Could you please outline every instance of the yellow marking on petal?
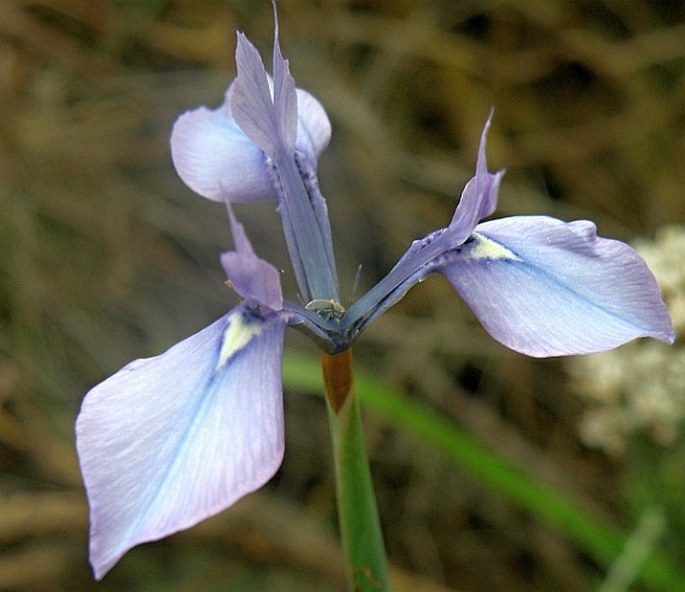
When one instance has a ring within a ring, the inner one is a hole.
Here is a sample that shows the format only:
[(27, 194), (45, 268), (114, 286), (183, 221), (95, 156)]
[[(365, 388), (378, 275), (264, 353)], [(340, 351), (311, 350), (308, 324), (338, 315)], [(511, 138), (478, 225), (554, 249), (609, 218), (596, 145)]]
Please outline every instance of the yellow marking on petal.
[(499, 243), (478, 233), (473, 233), (475, 240), (468, 252), (468, 256), (473, 259), (479, 260), (483, 259), (498, 260), (512, 260), (517, 261), (521, 259), (514, 253)]
[(216, 368), (217, 371), (224, 366), (235, 354), (246, 346), (250, 341), (261, 333), (262, 329), (262, 323), (256, 322), (247, 322), (243, 314), (238, 313), (231, 318), (227, 327), (224, 333), (223, 340)]

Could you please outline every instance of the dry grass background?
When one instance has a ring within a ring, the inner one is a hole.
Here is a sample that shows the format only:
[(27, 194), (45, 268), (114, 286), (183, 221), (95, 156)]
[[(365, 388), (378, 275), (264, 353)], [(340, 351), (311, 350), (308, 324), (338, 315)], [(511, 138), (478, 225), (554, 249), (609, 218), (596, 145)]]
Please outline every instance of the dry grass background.
[[(217, 105), (233, 72), (234, 30), (241, 29), (268, 55), (273, 27), (269, 3), (261, 0), (1, 0), (0, 5), (0, 589), (26, 592), (100, 590), (342, 590), (343, 582), (335, 538), (333, 496), (324, 411), (318, 399), (287, 392), (287, 452), (283, 469), (266, 489), (198, 528), (130, 553), (100, 585), (92, 582), (86, 560), (86, 507), (74, 454), (72, 427), (83, 392), (133, 358), (151, 355), (206, 325), (234, 302), (223, 286), (217, 253), (231, 245), (222, 209), (195, 196), (177, 179), (169, 157), (168, 135), (177, 114), (200, 104)], [(498, 214), (545, 213), (563, 218), (592, 217), (603, 235), (626, 239), (650, 234), (667, 222), (685, 222), (685, 2), (636, 0), (510, 2), (478, 0), (280, 0), (281, 39), (298, 84), (321, 98), (334, 124), (334, 140), (320, 163), (320, 180), (330, 205), (342, 284), (351, 298), (356, 267), (362, 262), (361, 287), (371, 286), (413, 239), (447, 223), (475, 160), (479, 133), (490, 105), (496, 108), (488, 152), (492, 167), (508, 167)], [(575, 435), (580, 403), (570, 394), (559, 362), (527, 360), (491, 342), (445, 283), (437, 278), (420, 286), (366, 333), (356, 349), (359, 365), (429, 401), (504, 454), (575, 497), (579, 505), (626, 527), (632, 523), (621, 493), (624, 464), (583, 448)], [(571, 591), (596, 588), (604, 573), (576, 548), (416, 443), (368, 418), (368, 438), (391, 562), (402, 570), (403, 590), (519, 591)], [(277, 218), (270, 205), (239, 209), (262, 256), (284, 262)], [(306, 341), (290, 335), (288, 344), (316, 353)]]

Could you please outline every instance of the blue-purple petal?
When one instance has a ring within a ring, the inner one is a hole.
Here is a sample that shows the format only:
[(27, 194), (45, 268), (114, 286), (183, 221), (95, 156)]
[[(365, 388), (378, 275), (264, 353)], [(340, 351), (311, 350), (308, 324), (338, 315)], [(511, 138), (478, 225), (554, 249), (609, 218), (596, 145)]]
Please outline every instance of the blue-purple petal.
[(487, 171), (486, 146), (487, 136), (493, 113), (491, 111), (482, 131), (476, 166), (476, 173), (466, 184), (448, 229), (450, 240), (453, 244), (459, 244), (469, 237), (480, 220), (494, 212), (496, 208), (500, 183), (504, 173), (503, 169), (493, 174)]
[(278, 133), (282, 145), (289, 154), (293, 152), (297, 135), (297, 114), (298, 110), (295, 83), (294, 79), (290, 73), (288, 61), (283, 58), (279, 41), (279, 29), (276, 3), (273, 1), (274, 23), (274, 34), (272, 58), (273, 70), (273, 100), (276, 120), (278, 125)]
[(205, 329), (156, 357), (134, 361), (86, 394), (76, 425), (78, 454), (90, 504), (90, 558), (98, 580), (132, 547), (147, 541), (156, 540), (186, 528), (222, 510), (269, 480), (281, 463), (284, 449), (281, 368), (284, 321), (275, 313), (264, 318), (241, 305)]
[(248, 77), (249, 84), (243, 79), (232, 83), (227, 91), (223, 105), (214, 111), (203, 107), (185, 113), (179, 117), (174, 126), (171, 138), (172, 159), (180, 177), (192, 190), (205, 197), (217, 201), (243, 202), (278, 198), (272, 171), (264, 152), (264, 146), (259, 145), (238, 126), (234, 117), (232, 103), (237, 104), (243, 126), (247, 127), (253, 136), (268, 148), (275, 141), (272, 134), (285, 134), (289, 147), (292, 143), (292, 120), (295, 116), (297, 123), (294, 149), (302, 155), (309, 168), (315, 171), (318, 158), (331, 139), (331, 124), (324, 109), (317, 99), (304, 90), (296, 89), (295, 94), (288, 93), (288, 83), (281, 92), (287, 94), (288, 100), (281, 99), (282, 118), (275, 121), (276, 131), (269, 128), (269, 121), (250, 124), (250, 113), (256, 118), (260, 113), (254, 113), (256, 108), (274, 109), (271, 97), (273, 82), (267, 77), (260, 59), (256, 66), (252, 50), (256, 51), (246, 38), (242, 43), (239, 36), (239, 47), (251, 57), (247, 61), (250, 67), (259, 69), (243, 74)]
[(318, 100), (308, 92), (297, 88), (298, 121), (297, 132), (296, 149), (304, 155), (305, 159), (315, 171), (319, 156), (328, 145), (330, 141), (332, 130), (330, 121), (324, 108)]
[(597, 237), (595, 226), (589, 221), (564, 222), (544, 216), (523, 216), (495, 220), (478, 225), (472, 238), (460, 249), (435, 262), (435, 269), (445, 276), (471, 308), (488, 332), (497, 340), (516, 351), (538, 357), (591, 353), (610, 349), (639, 337), (652, 337), (670, 343), (674, 338), (670, 320), (656, 281), (644, 262), (631, 247), (621, 242)]
[(423, 280), (430, 271), (432, 263), (446, 252), (457, 248), (469, 237), (480, 220), (494, 211), (497, 203), (499, 187), (504, 171), (490, 173), (487, 168), (486, 151), (487, 135), (493, 114), (491, 111), (482, 131), (476, 166), (476, 173), (466, 184), (452, 219), (447, 228), (436, 230), (420, 240), (414, 241), (389, 273), (357, 301), (350, 306), (345, 322), (354, 328), (352, 335), (357, 336), (366, 325), (400, 300), (412, 286)]
[(221, 261), (232, 286), (239, 295), (248, 300), (252, 300), (275, 311), (282, 310), (283, 299), (279, 272), (274, 266), (256, 255), (249, 240), (242, 224), (237, 221), (229, 204), (228, 209), (235, 249), (222, 254)]
[(285, 62), (277, 51), (277, 44), (274, 50), (274, 58), (281, 58), (275, 62), (275, 77), (273, 81), (273, 90), (270, 86), (266, 71), (258, 51), (242, 33), (238, 33), (236, 51), (236, 62), (238, 75), (233, 85), (230, 108), (237, 125), (272, 159), (281, 151), (291, 154), (294, 150), (296, 131), (294, 124), (297, 119), (297, 101), (294, 81)]
[(171, 137), (171, 152), (176, 171), (188, 187), (204, 197), (216, 201), (243, 202), (277, 198), (264, 153), (236, 124), (227, 109), (210, 110), (204, 107), (182, 114), (174, 125)]

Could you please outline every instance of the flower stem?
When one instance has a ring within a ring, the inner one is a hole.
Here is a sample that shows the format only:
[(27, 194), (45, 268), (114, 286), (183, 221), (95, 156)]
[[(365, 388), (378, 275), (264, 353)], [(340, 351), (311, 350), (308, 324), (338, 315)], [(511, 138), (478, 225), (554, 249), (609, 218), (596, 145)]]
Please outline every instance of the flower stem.
[(323, 353), (321, 357), (329, 421), (333, 446), (333, 454), (335, 470), (338, 516), (343, 547), (346, 557), (351, 590), (362, 592), (390, 591), (386, 556), (363, 438), (363, 433), (359, 405), (353, 391), (352, 355), (350, 349), (334, 355)]

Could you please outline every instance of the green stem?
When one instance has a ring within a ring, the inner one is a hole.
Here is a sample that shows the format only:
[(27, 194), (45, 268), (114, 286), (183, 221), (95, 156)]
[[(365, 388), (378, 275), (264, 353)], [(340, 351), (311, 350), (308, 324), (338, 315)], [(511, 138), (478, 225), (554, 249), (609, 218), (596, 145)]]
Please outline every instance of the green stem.
[(362, 424), (359, 405), (353, 391), (352, 353), (348, 350), (338, 354), (330, 355), (323, 353), (321, 357), (334, 460), (338, 516), (342, 542), (346, 558), (351, 589), (357, 592), (386, 592), (390, 590), (386, 557), (372, 482), (364, 445)]
[[(441, 452), (461, 470), (480, 480), (490, 490), (497, 493), (514, 506), (529, 512), (539, 521), (574, 542), (581, 551), (603, 566), (610, 566), (625, 547), (627, 538), (622, 530), (588, 513), (568, 494), (550, 487), (534, 473), (525, 471), (506, 457), (493, 451), (450, 419), (442, 416), (402, 391), (389, 388), (368, 375), (362, 373), (357, 376), (360, 396), (366, 406), (389, 425), (410, 435)], [(646, 559), (635, 581), (651, 590), (682, 592), (685, 588), (685, 572), (663, 548), (657, 548)], [(321, 392), (321, 374), (316, 363), (297, 354), (289, 353), (285, 355), (284, 380), (285, 387), (317, 393)]]

